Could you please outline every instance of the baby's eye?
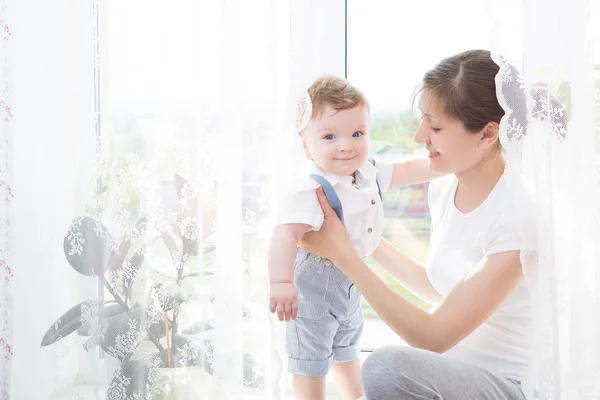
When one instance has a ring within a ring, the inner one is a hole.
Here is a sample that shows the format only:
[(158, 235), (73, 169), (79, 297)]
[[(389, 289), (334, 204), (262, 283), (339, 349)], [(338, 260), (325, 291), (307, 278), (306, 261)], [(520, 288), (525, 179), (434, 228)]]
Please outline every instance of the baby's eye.
[(330, 134), (328, 134), (324, 136), (324, 139), (328, 140), (332, 140), (334, 139), (334, 135)]
[(353, 137), (355, 137), (355, 138), (359, 137), (363, 135), (363, 132), (358, 131), (353, 133)]

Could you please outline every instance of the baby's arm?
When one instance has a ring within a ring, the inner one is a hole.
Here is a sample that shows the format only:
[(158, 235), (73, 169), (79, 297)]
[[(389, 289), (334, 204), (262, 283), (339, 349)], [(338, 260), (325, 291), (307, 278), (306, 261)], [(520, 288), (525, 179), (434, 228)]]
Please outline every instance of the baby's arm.
[(391, 181), (388, 189), (390, 189), (422, 183), (428, 182), (436, 178), (446, 175), (448, 174), (430, 171), (428, 165), (429, 162), (427, 156), (418, 156), (420, 157), (393, 163)]
[(293, 284), (293, 277), (294, 263), (296, 255), (297, 244), (300, 239), (311, 227), (310, 225), (298, 223), (292, 223), (277, 226), (274, 230), (270, 243), (268, 255), (270, 294), (270, 309), (272, 313), (277, 312), (280, 321), (288, 321), (296, 318), (298, 307), (298, 295), (296, 287)]

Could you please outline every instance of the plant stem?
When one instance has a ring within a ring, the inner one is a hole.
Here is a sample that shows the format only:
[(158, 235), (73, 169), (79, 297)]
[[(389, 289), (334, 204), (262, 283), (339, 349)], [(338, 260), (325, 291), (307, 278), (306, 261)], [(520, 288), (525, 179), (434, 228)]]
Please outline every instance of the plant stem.
[[(97, 295), (99, 299), (103, 302), (102, 308), (104, 308), (104, 303), (105, 305), (104, 298), (104, 294), (103, 285), (102, 283), (103, 279), (102, 277), (98, 277), (97, 286)], [(98, 346), (98, 355), (101, 360), (105, 357), (104, 352), (104, 351), (101, 346)]]
[[(177, 334), (178, 326), (177, 320), (178, 316), (178, 308), (176, 308), (173, 313), (172, 332)], [(176, 282), (178, 286), (181, 286), (181, 283), (183, 279), (183, 265), (181, 265), (181, 268), (178, 268), (177, 273), (177, 278)]]
[(164, 312), (165, 329), (166, 333), (167, 353), (168, 367), (171, 368), (172, 366), (172, 354), (171, 350), (172, 348), (170, 344), (168, 320), (168, 313)]
[(125, 301), (124, 302), (121, 298), (113, 289), (103, 276), (99, 276), (102, 281), (104, 285), (109, 292), (117, 302), (119, 304), (127, 310), (131, 309), (130, 308)]
[[(109, 292), (117, 302), (119, 304), (126, 310), (130, 310), (130, 308), (125, 301), (123, 301), (119, 295), (114, 291), (110, 285), (106, 280), (103, 275), (98, 276), (102, 281)], [(150, 332), (147, 332), (148, 337), (159, 351), (163, 351), (164, 349), (157, 338)]]
[[(178, 321), (177, 321), (180, 308), (176, 307), (173, 312), (173, 320), (171, 325), (172, 329), (172, 333), (173, 335), (177, 333), (178, 329)], [(181, 286), (181, 283), (183, 279), (183, 257), (185, 256), (181, 255), (182, 258), (178, 264), (181, 267), (177, 269), (177, 278), (176, 282), (178, 286)], [(172, 346), (170, 351), (174, 352), (174, 346)]]

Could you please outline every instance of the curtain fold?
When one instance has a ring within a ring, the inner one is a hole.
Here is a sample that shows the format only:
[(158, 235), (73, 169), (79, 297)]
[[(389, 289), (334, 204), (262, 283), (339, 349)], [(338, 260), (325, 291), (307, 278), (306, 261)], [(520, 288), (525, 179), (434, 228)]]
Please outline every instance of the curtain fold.
[[(2, 283), (2, 310), (12, 310), (12, 318), (1, 320), (2, 340), (15, 349), (11, 370), (3, 363), (4, 399), (13, 399), (105, 399), (109, 400), (168, 399), (280, 399), (289, 397), (283, 327), (268, 313), (267, 249), (272, 201), (286, 176), (280, 173), (295, 167), (286, 155), (294, 151), (287, 113), (291, 81), (329, 71), (322, 56), (329, 41), (324, 16), (313, 33), (314, 13), (333, 8), (314, 1), (174, 0), (167, 5), (157, 0), (103, 0), (44, 2), (37, 0), (11, 2), (15, 34), (1, 46), (10, 47), (7, 59), (13, 117), (2, 124), (3, 139), (15, 137), (1, 161), (12, 159), (12, 167), (0, 172), (12, 175), (18, 197), (11, 209), (17, 224), (1, 219), (3, 229), (12, 227), (14, 278)], [(8, 203), (0, 206), (0, 219), (4, 218)], [(312, 58), (298, 49), (310, 49)]]
[(0, 398), (7, 398), (10, 390), (10, 379), (13, 350), (13, 342), (14, 330), (13, 326), (12, 291), (13, 270), (14, 266), (12, 255), (12, 231), (11, 227), (13, 223), (11, 203), (14, 199), (12, 173), (12, 132), (11, 128), (12, 112), (12, 101), (9, 83), (10, 76), (9, 65), (9, 50), (11, 46), (12, 22), (8, 0), (1, 0), (0, 5)]
[[(523, 227), (523, 233), (537, 249), (537, 253), (525, 252), (522, 258), (524, 274), (532, 293), (533, 337), (532, 368), (523, 386), (529, 399), (596, 399), (600, 394), (600, 361), (594, 355), (600, 351), (600, 319), (599, 310), (600, 278), (597, 272), (600, 266), (600, 215), (599, 156), (600, 86), (598, 49), (600, 45), (596, 27), (599, 21), (598, 5), (591, 1), (533, 1), (522, 2), (488, 2), (495, 25), (491, 46), (501, 70), (497, 79), (499, 95), (507, 113), (502, 122), (502, 142), (505, 148), (510, 169), (523, 174), (531, 185), (531, 191), (536, 201), (537, 228)], [(522, 198), (525, 205), (525, 195), (516, 193), (517, 198)]]

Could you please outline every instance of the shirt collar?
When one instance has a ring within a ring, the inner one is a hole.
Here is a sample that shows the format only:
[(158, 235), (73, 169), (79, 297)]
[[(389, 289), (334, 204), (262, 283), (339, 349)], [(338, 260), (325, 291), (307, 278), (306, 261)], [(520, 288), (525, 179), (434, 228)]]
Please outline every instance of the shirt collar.
[[(351, 185), (353, 184), (353, 176), (338, 176), (333, 174), (327, 173), (320, 168), (313, 160), (307, 160), (307, 169), (309, 174), (315, 174), (323, 176), (334, 186), (339, 183), (343, 183)], [(359, 168), (356, 172), (356, 182), (358, 183), (361, 179), (369, 181), (376, 179), (377, 169), (367, 160), (359, 167)]]

